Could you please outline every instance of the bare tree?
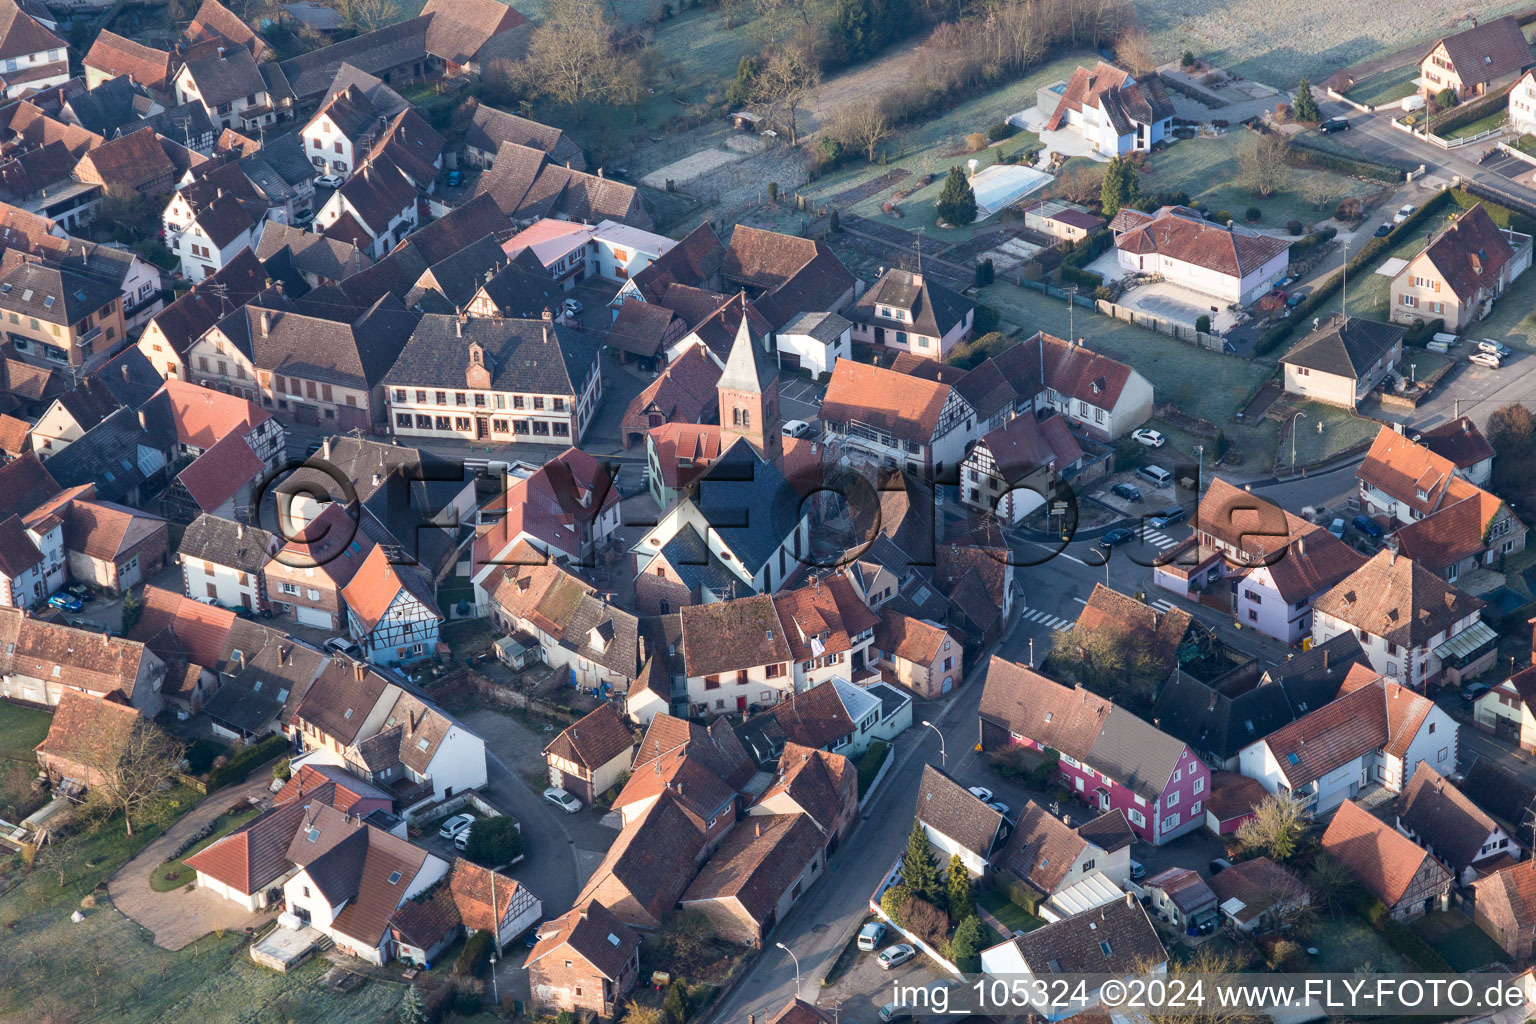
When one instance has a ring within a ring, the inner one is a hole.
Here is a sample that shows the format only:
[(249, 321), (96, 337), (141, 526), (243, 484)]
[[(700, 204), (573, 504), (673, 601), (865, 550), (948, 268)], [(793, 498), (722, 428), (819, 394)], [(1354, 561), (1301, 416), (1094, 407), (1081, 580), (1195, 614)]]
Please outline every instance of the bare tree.
[(396, 20), (397, 11), (393, 0), (340, 0), (339, 10), (347, 24), (361, 32), (372, 31), (390, 24)]
[(37, 847), (32, 862), (33, 868), (56, 874), (60, 889), (66, 885), (82, 851), (80, 834), (95, 826), (88, 815), (69, 812), (51, 822), (47, 841)]
[(893, 136), (894, 132), (882, 104), (876, 98), (868, 98), (840, 111), (833, 126), (833, 133), (847, 147), (857, 149), (865, 153), (867, 159), (871, 164), (875, 161), (880, 144)]
[(769, 107), (772, 115), (782, 115), (793, 146), (798, 144), (798, 112), (820, 81), (820, 71), (810, 56), (800, 47), (784, 46), (770, 57), (757, 78), (758, 98)]
[(1089, 165), (1081, 162), (1075, 164), (1058, 177), (1055, 184), (1056, 189), (1063, 198), (1075, 203), (1085, 203), (1099, 197), (1101, 191), (1103, 172)]
[(90, 794), (92, 799), (123, 814), (127, 835), (133, 835), (133, 817), (155, 798), (156, 794), (176, 776), (185, 748), (151, 721), (140, 716), (128, 731), (121, 743), (100, 743), (80, 756), (91, 777)]
[(1237, 182), (1259, 198), (1267, 198), (1286, 186), (1290, 176), (1290, 169), (1287, 163), (1289, 144), (1285, 137), (1276, 132), (1258, 137), (1239, 151), (1236, 158), (1239, 172)]
[(1136, 75), (1142, 75), (1155, 70), (1157, 63), (1148, 34), (1141, 26), (1132, 25), (1119, 35), (1115, 43), (1115, 55), (1121, 65)]
[[(1239, 1006), (1227, 1006), (1223, 1000), (1211, 999), (1199, 1004), (1179, 1002), (1178, 1007), (1135, 1013), (1131, 1018), (1141, 1024), (1257, 1024), (1266, 1018), (1251, 1009)], [(1241, 953), (1233, 950), (1222, 950), (1207, 942), (1187, 957), (1169, 959), (1166, 972), (1170, 979), (1183, 975), (1191, 977), (1228, 976), (1227, 980), (1235, 983), (1248, 966)], [(1148, 961), (1135, 964), (1134, 971), (1138, 975), (1155, 973), (1157, 966)]]
[(1307, 812), (1297, 800), (1287, 795), (1271, 794), (1254, 807), (1253, 815), (1237, 829), (1237, 839), (1247, 849), (1257, 851), (1277, 862), (1284, 862), (1294, 856), (1310, 822)]
[(612, 24), (597, 3), (590, 0), (551, 0), (547, 18), (530, 36), (529, 51), (523, 67), (528, 88), (568, 104), (609, 99), (636, 102), (647, 86), (649, 71), (640, 51), (621, 52), (616, 44)]

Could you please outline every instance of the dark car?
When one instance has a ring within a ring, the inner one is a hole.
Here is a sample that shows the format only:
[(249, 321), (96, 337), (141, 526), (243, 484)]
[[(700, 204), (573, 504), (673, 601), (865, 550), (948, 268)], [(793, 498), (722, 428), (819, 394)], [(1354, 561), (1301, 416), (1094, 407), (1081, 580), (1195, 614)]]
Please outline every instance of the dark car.
[(462, 172), (455, 169), (448, 172), (446, 178), (446, 184), (450, 187), (457, 187), (462, 184), (463, 178)]
[(1128, 483), (1120, 483), (1115, 485), (1111, 488), (1111, 492), (1115, 495), (1125, 500), (1133, 502), (1139, 502), (1143, 499), (1141, 493), (1137, 487)]
[(1323, 121), (1319, 126), (1319, 131), (1325, 134), (1329, 134), (1340, 131), (1349, 130), (1351, 126), (1347, 119), (1335, 117)]
[(1147, 524), (1155, 528), (1162, 528), (1182, 522), (1187, 516), (1186, 510), (1182, 506), (1173, 505), (1145, 517)]
[(1297, 292), (1291, 292), (1288, 296), (1285, 302), (1286, 308), (1293, 309), (1301, 303), (1306, 297), (1305, 293)]
[(1490, 688), (1488, 684), (1482, 683), (1470, 683), (1463, 687), (1460, 696), (1461, 701), (1465, 704), (1469, 706), (1475, 703), (1484, 693), (1488, 692)]
[(1357, 515), (1351, 520), (1354, 528), (1374, 539), (1379, 538), (1384, 534), (1382, 528), (1370, 518), (1364, 515)]
[(1100, 538), (1099, 546), (1106, 549), (1110, 549), (1129, 542), (1135, 538), (1135, 532), (1127, 528), (1117, 528), (1109, 531)]
[(1373, 234), (1373, 237), (1384, 237), (1390, 234), (1393, 228), (1391, 224), (1383, 223), (1377, 228)]

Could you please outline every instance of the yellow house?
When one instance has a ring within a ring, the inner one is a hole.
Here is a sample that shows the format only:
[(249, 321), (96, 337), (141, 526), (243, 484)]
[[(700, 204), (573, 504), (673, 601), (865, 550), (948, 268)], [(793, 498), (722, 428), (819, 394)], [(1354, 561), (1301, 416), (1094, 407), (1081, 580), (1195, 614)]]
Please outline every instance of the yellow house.
[(1416, 81), (1421, 95), (1432, 96), (1447, 88), (1454, 90), (1458, 101), (1487, 94), (1514, 82), (1533, 61), (1531, 50), (1515, 17), (1506, 16), (1481, 24), (1476, 24), (1462, 32), (1438, 40), (1421, 60), (1419, 77)]
[(1536, 702), (1536, 663), (1512, 675), (1480, 697), (1474, 705), (1474, 725), (1483, 732), (1490, 733), (1507, 740), (1515, 740), (1522, 749), (1536, 751), (1536, 713), (1532, 709)]

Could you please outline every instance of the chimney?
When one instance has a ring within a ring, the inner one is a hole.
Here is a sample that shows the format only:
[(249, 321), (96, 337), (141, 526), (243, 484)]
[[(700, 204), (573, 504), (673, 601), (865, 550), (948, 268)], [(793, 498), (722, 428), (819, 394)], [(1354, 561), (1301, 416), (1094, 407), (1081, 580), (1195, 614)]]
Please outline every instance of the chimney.
[(237, 523), (237, 539), (243, 539), (244, 523)]
[(1331, 672), (1329, 665), (1331, 652), (1325, 648), (1323, 651), (1323, 666), (1325, 673)]
[(455, 317), (455, 322), (456, 338), (462, 338), (462, 319)]
[(141, 429), (147, 429), (147, 412), (143, 409), (138, 410), (138, 419)]
[(598, 178), (603, 180), (604, 176), (604, 172), (602, 167), (598, 167), (596, 173)]
[(217, 55), (223, 60), (226, 56), (226, 48), (220, 45), (217, 49)]
[(260, 314), (260, 331), (263, 338), (268, 337), (270, 326), (270, 315), (268, 311), (264, 310)]
[(760, 821), (755, 824), (755, 836), (760, 838), (762, 834), (762, 826)]
[(331, 457), (331, 439), (327, 436), (322, 445), (322, 456), (324, 460), (329, 461)]
[(363, 681), (365, 674), (365, 668), (362, 662), (354, 662), (353, 664), (354, 676), (357, 681)]
[(130, 378), (130, 369), (126, 362), (121, 367), (122, 378), (127, 382)]

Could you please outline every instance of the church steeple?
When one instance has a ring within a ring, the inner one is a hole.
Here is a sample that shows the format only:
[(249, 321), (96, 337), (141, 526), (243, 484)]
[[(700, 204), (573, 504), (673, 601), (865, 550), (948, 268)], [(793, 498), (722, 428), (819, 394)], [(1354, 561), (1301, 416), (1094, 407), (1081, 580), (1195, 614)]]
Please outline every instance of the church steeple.
[(741, 313), (741, 320), (717, 386), (717, 390), (723, 447), (736, 437), (746, 438), (765, 458), (776, 458), (780, 451), (778, 369), (772, 357), (752, 337), (750, 309), (744, 293), (738, 297)]

